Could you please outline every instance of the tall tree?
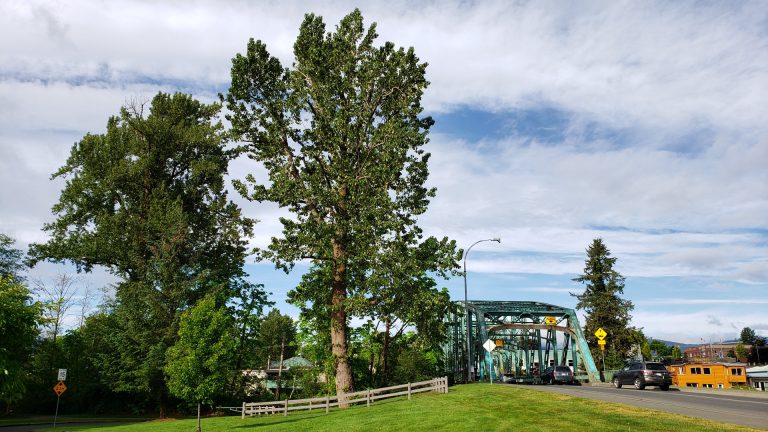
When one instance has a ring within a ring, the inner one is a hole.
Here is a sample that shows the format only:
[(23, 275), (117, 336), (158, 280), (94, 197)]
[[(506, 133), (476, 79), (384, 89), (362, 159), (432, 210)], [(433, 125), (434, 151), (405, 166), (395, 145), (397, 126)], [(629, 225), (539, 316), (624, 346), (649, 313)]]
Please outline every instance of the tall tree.
[(367, 269), (366, 259), (379, 251), (382, 237), (395, 232), (406, 235), (416, 230), (416, 217), (424, 212), (435, 191), (424, 186), (428, 173), (428, 155), (422, 148), (433, 119), (422, 116), (421, 97), (428, 83), (425, 78), (426, 63), (420, 63), (412, 49), (395, 48), (394, 44), (373, 45), (377, 36), (375, 24), (365, 28), (360, 10), (355, 10), (340, 21), (335, 32), (326, 33), (322, 17), (310, 14), (305, 17), (294, 45), (294, 60), (291, 68), (285, 68), (260, 41), (249, 40), (245, 54), (233, 58), (232, 84), (227, 95), (222, 97), (232, 114), (228, 117), (235, 135), (244, 142), (249, 157), (263, 164), (269, 175), (269, 185), (260, 185), (252, 175), (235, 185), (242, 194), (251, 200), (275, 202), (293, 212), (293, 218), (282, 218), (283, 237), (274, 239), (261, 256), (273, 260), (277, 266), (289, 272), (296, 260), (309, 259), (329, 271), (330, 283), (325, 292), (312, 298), (328, 308), (337, 393), (341, 395), (354, 389), (348, 354), (348, 300), (362, 287), (351, 283), (350, 269)]
[(40, 260), (71, 261), (80, 269), (89, 270), (94, 266), (103, 266), (123, 280), (117, 284), (115, 310), (118, 324), (114, 384), (121, 390), (149, 394), (159, 403), (161, 417), (165, 414), (167, 390), (163, 373), (166, 350), (177, 340), (178, 320), (181, 312), (211, 291), (231, 291), (233, 280), (243, 276), (245, 237), (250, 233), (252, 224), (226, 196), (224, 177), (233, 152), (227, 149), (221, 123), (216, 120), (221, 107), (217, 104), (206, 105), (187, 95), (160, 93), (153, 98), (147, 114), (143, 103), (122, 108), (120, 115), (109, 119), (105, 134), (89, 134), (73, 146), (68, 162), (52, 176), (66, 179), (66, 184), (53, 211), (57, 219), (43, 228), (51, 237), (47, 243), (32, 245), (30, 249), (31, 265)]
[(593, 240), (587, 251), (587, 255), (583, 274), (572, 280), (584, 284), (585, 288), (581, 294), (570, 294), (578, 299), (577, 309), (584, 310), (586, 317), (584, 331), (594, 357), (600, 361), (599, 351), (594, 333), (598, 328), (603, 328), (607, 332), (606, 357), (606, 365), (610, 368), (620, 366), (632, 348), (633, 344), (641, 342), (635, 335), (635, 329), (629, 325), (631, 318), (630, 312), (633, 308), (632, 302), (618, 296), (623, 293), (625, 278), (618, 272), (614, 268), (617, 258), (613, 257), (601, 238)]

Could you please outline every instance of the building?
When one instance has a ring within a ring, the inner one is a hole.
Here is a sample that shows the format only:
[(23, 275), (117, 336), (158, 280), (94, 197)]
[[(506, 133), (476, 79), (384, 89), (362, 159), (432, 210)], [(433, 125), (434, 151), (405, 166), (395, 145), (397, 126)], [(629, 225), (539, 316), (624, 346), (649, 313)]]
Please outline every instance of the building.
[(748, 368), (746, 372), (749, 384), (753, 388), (757, 390), (764, 391), (768, 391), (768, 366), (758, 366), (756, 367)]
[[(687, 348), (684, 352), (684, 358), (690, 361), (696, 359), (733, 358), (738, 344), (734, 343), (727, 344), (705, 344)], [(743, 345), (745, 352), (749, 352), (751, 345)]]
[(727, 389), (736, 386), (742, 386), (747, 385), (747, 380), (746, 365), (742, 363), (685, 363), (666, 366), (672, 376), (673, 384), (679, 387), (708, 388), (714, 388)]

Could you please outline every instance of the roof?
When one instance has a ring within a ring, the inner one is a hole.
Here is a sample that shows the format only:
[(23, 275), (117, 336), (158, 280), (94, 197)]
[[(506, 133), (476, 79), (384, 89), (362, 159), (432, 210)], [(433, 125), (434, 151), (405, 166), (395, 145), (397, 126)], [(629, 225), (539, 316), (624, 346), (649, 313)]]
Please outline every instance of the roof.
[(768, 378), (768, 365), (763, 365), (765, 366), (759, 366), (748, 368), (746, 370), (747, 375), (750, 377), (764, 377)]

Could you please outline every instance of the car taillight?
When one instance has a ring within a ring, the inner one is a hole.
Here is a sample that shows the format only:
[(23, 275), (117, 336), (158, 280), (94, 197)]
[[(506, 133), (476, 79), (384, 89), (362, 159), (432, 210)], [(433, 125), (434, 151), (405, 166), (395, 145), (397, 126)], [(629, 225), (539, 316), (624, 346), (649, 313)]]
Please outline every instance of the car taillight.
[(645, 376), (652, 375), (653, 373), (652, 371), (648, 370), (644, 370), (643, 373)]

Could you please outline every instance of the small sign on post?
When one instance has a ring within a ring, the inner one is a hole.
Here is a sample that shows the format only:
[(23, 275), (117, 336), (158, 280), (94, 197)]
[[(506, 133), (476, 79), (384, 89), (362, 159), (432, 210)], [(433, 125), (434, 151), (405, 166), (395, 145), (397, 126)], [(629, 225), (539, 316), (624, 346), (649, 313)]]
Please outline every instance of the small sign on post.
[(67, 387), (64, 383), (63, 381), (59, 381), (53, 388), (54, 392), (59, 396), (64, 393), (67, 389)]
[(489, 339), (483, 344), (484, 349), (489, 352), (491, 352), (496, 348), (496, 344), (493, 340)]
[(58, 369), (58, 381), (65, 381), (66, 379), (67, 373), (67, 369)]
[(550, 325), (555, 325), (557, 324), (557, 320), (556, 317), (552, 316), (548, 316), (546, 317), (545, 318), (545, 324)]
[(604, 329), (600, 328), (598, 328), (597, 331), (595, 331), (594, 335), (600, 340), (604, 340), (607, 335), (607, 334)]

